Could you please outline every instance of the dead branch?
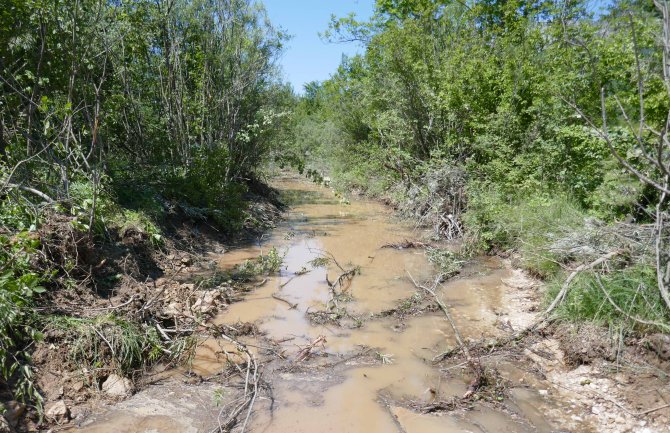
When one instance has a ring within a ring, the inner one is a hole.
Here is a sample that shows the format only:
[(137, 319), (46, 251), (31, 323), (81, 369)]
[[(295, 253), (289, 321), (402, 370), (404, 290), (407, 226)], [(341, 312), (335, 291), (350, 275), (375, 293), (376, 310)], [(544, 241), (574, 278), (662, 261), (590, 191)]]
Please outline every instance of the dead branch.
[(604, 255), (592, 262), (578, 266), (568, 277), (562, 286), (561, 290), (546, 310), (542, 315), (542, 320), (550, 315), (553, 311), (562, 301), (568, 293), (571, 283), (576, 276), (583, 271), (591, 269), (611, 259), (616, 256), (621, 254), (621, 250), (616, 250)]
[[(326, 273), (326, 280), (329, 286), (330, 298), (328, 302), (328, 309), (331, 310), (337, 308), (337, 299), (340, 294), (347, 291), (350, 286), (351, 281), (356, 274), (360, 272), (359, 266), (344, 272), (333, 282), (330, 281)], [(340, 288), (340, 293), (336, 292), (338, 287)], [(347, 283), (345, 287), (345, 282)]]
[(311, 355), (311, 351), (313, 350), (315, 346), (326, 343), (326, 338), (323, 334), (318, 337), (314, 341), (304, 348), (300, 350), (296, 356), (295, 362), (301, 362), (307, 359)]
[(430, 247), (432, 245), (417, 241), (413, 241), (405, 240), (403, 242), (395, 243), (389, 243), (385, 244), (380, 248), (384, 249), (387, 248), (391, 248), (399, 250), (406, 249), (425, 249)]
[(50, 204), (55, 202), (54, 200), (46, 194), (38, 190), (33, 188), (11, 183), (7, 183), (3, 187), (18, 189), (35, 195), (41, 198)]
[(298, 305), (297, 303), (292, 303), (285, 299), (279, 296), (275, 293), (274, 293), (270, 296), (273, 298), (282, 302), (286, 303), (289, 307), (289, 309), (297, 309)]
[(460, 349), (462, 350), (467, 362), (475, 377), (469, 386), (467, 391), (462, 398), (466, 399), (472, 396), (482, 384), (484, 376), (482, 367), (480, 361), (473, 358), (468, 347), (464, 342), (460, 333), (451, 315), (447, 306), (436, 293), (435, 289), (442, 280), (443, 276), (442, 274), (438, 275), (433, 284), (432, 288), (418, 284), (414, 279), (410, 272), (406, 271), (411, 280), (416, 287), (424, 290), (434, 297), (434, 299), (445, 315), (453, 330)]
[[(558, 294), (554, 299), (551, 304), (534, 322), (510, 335), (496, 340), (492, 343), (488, 343), (482, 346), (487, 348), (504, 346), (525, 336), (533, 331), (546, 325), (551, 322), (550, 315), (566, 296), (570, 288), (570, 284), (578, 274), (586, 270), (592, 269), (597, 266), (604, 263), (616, 256), (621, 254), (622, 250), (617, 250), (606, 254), (597, 259), (592, 262), (578, 266), (567, 278)], [(457, 350), (452, 349), (436, 356), (432, 361), (438, 362), (453, 355)]]
[[(233, 427), (238, 423), (238, 418), (246, 409), (246, 415), (241, 428), (240, 432), (244, 433), (248, 423), (256, 400), (258, 396), (261, 375), (259, 372), (259, 365), (255, 357), (244, 344), (224, 334), (217, 336), (235, 345), (237, 350), (245, 354), (247, 360), (246, 365), (246, 371), (239, 366), (235, 365), (241, 375), (245, 377), (244, 392), (241, 398), (234, 400), (221, 408), (218, 418), (218, 426), (209, 433), (217, 433), (230, 432)], [(238, 403), (229, 413), (225, 418), (223, 418), (224, 412), (228, 406), (234, 403)]]

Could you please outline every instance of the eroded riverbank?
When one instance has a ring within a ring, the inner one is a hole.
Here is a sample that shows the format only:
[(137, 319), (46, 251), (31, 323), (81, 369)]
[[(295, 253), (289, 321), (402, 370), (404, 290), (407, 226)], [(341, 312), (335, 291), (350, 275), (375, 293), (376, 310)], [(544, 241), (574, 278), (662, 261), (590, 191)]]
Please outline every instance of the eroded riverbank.
[[(429, 280), (435, 271), (422, 250), (381, 248), (385, 244), (420, 238), (422, 233), (393, 220), (390, 210), (379, 204), (362, 200), (343, 205), (329, 190), (290, 177), (276, 183), (291, 207), (285, 221), (258, 244), (213, 256), (223, 270), (255, 257), (273, 247), (285, 255), (280, 273), (259, 282), (243, 300), (226, 306), (211, 322), (222, 330), (230, 330), (256, 360), (264, 385), (259, 391), (245, 429), (260, 432), (400, 432), (411, 433), (454, 432), (589, 432), (601, 430), (585, 412), (588, 408), (559, 392), (531, 356), (552, 360), (556, 355), (539, 349), (527, 354), (521, 349), (481, 356), (480, 360), (491, 375), (484, 391), (468, 401), (461, 400), (473, 378), (464, 361), (432, 362), (437, 355), (456, 345), (453, 330), (433, 302), (410, 281), (409, 273), (418, 281)], [(212, 337), (202, 340), (188, 368), (168, 376), (121, 404), (100, 410), (80, 423), (80, 432), (215, 432), (235, 404), (246, 381), (232, 378), (237, 368), (245, 372), (245, 356), (227, 339)], [(482, 258), (466, 265), (460, 276), (440, 285), (438, 294), (450, 308), (457, 327), (465, 339), (493, 338), (530, 322), (539, 297), (535, 283), (498, 258)], [(336, 311), (326, 308), (331, 296), (328, 285), (345, 269), (361, 269), (344, 290)], [(247, 420), (244, 412), (233, 429), (241, 429)], [(310, 346), (309, 357), (301, 360), (300, 353)], [(323, 336), (325, 341), (309, 346)]]

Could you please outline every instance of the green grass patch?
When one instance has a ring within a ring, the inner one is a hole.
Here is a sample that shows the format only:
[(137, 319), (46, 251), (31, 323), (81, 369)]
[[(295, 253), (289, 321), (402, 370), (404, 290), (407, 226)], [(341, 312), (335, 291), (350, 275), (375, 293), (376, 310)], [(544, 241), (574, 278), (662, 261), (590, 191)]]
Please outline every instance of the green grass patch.
[[(562, 320), (572, 322), (587, 321), (618, 328), (633, 329), (642, 333), (662, 331), (666, 333), (670, 331), (670, 317), (658, 289), (655, 270), (652, 266), (636, 265), (621, 269), (617, 269), (605, 274), (597, 274), (593, 272), (584, 272), (575, 277), (567, 296), (554, 313)], [(550, 303), (559, 291), (565, 278), (565, 274), (558, 274), (549, 284), (547, 292), (547, 299)]]
[(115, 369), (125, 374), (129, 374), (134, 370), (151, 364), (166, 356), (172, 359), (177, 359), (188, 346), (186, 340), (176, 340), (172, 343), (166, 343), (160, 337), (156, 328), (145, 324), (139, 324), (111, 314), (106, 314), (91, 318), (78, 318), (67, 316), (52, 316), (46, 319), (48, 329), (56, 332), (59, 336), (59, 343), (69, 346), (69, 360), (77, 365), (84, 365), (93, 368), (110, 368)]

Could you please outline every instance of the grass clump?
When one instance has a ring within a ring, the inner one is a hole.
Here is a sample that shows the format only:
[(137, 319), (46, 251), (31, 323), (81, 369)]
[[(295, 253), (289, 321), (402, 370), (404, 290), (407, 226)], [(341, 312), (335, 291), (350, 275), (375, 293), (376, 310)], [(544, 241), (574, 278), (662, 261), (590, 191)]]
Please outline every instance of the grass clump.
[(128, 375), (137, 369), (154, 363), (166, 356), (173, 360), (179, 358), (188, 347), (188, 341), (178, 339), (168, 343), (163, 341), (155, 327), (130, 321), (112, 314), (106, 314), (90, 318), (78, 318), (67, 316), (52, 316), (47, 319), (47, 328), (59, 336), (59, 342), (65, 342), (69, 348), (68, 357), (73, 364), (84, 365), (94, 368), (110, 368)]
[[(607, 273), (583, 272), (573, 280), (570, 291), (555, 313), (560, 319), (570, 322), (590, 321), (616, 328), (631, 329), (641, 333), (658, 332), (670, 332), (670, 318), (657, 286), (656, 271), (652, 266), (637, 264), (632, 266), (613, 270)], [(550, 282), (547, 294), (549, 300), (553, 299), (559, 291), (564, 279), (564, 274), (559, 274)]]

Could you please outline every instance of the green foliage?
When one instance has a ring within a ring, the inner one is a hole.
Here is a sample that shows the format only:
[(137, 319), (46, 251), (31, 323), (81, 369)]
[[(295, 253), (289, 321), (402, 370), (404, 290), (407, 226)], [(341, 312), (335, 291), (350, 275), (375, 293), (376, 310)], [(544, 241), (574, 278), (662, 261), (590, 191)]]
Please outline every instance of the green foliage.
[[(346, 59), (332, 78), (322, 83), (312, 83), (296, 111), (296, 146), (305, 157), (305, 166), (329, 174), (340, 188), (358, 189), (377, 196), (397, 195), (395, 202), (401, 202), (406, 195), (399, 193), (421, 183), (424, 167), (444, 165), (464, 168), (474, 187), (468, 197), (490, 187), (518, 201), (530, 196), (566, 196), (578, 206), (608, 220), (639, 213), (633, 203), (647, 198), (644, 191), (626, 176), (615, 179), (620, 170), (611, 163), (610, 149), (583, 117), (600, 120), (600, 88), (606, 87), (605, 109), (610, 119), (609, 126), (618, 150), (643, 168), (644, 162), (632, 153), (636, 146), (620, 108), (634, 114), (638, 102), (636, 82), (637, 61), (631, 46), (632, 33), (630, 15), (637, 37), (637, 53), (645, 83), (645, 112), (656, 129), (662, 127), (669, 103), (660, 78), (660, 52), (654, 35), (660, 33), (659, 15), (636, 4), (613, 4), (610, 13), (593, 20), (582, 1), (561, 5), (549, 2), (540, 4), (519, 0), (495, 4), (485, 2), (466, 5), (460, 2), (379, 0), (374, 18), (366, 24), (349, 17), (331, 23), (331, 39), (360, 39), (368, 45), (365, 55)], [(623, 199), (617, 199), (612, 190), (625, 192)]]
[(465, 226), (469, 233), (469, 241), (475, 248), (504, 250), (511, 249), (519, 251), (522, 258), (522, 266), (537, 275), (544, 277), (552, 276), (559, 268), (559, 264), (565, 260), (551, 248), (553, 243), (584, 225), (587, 215), (571, 200), (563, 196), (554, 197), (534, 196), (522, 198), (506, 199), (504, 195), (497, 191), (490, 189), (480, 190), (471, 195), (472, 199), (464, 218)]
[(36, 326), (37, 317), (34, 310), (35, 297), (44, 292), (43, 282), (49, 276), (34, 272), (31, 261), (35, 259), (34, 255), (40, 243), (38, 236), (34, 233), (23, 231), (10, 238), (0, 234), (0, 376), (4, 382), (10, 385), (15, 398), (32, 400), (40, 403), (41, 399), (33, 381), (33, 374), (30, 364), (30, 352), (29, 347), (32, 342), (42, 337)]
[(429, 248), (427, 251), (427, 256), (430, 262), (435, 265), (443, 276), (445, 278), (458, 274), (461, 269), (464, 262), (460, 256), (452, 251), (447, 249)]
[(233, 276), (237, 279), (249, 279), (261, 275), (275, 274), (279, 272), (284, 259), (284, 254), (280, 253), (274, 246), (266, 254), (262, 254), (253, 260), (247, 260), (241, 264), (236, 268)]

